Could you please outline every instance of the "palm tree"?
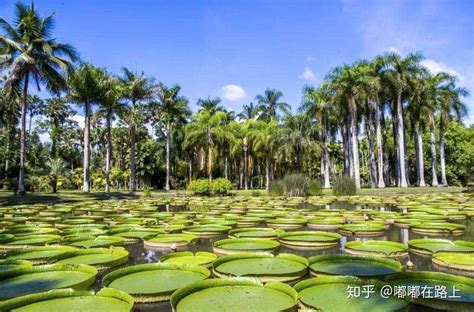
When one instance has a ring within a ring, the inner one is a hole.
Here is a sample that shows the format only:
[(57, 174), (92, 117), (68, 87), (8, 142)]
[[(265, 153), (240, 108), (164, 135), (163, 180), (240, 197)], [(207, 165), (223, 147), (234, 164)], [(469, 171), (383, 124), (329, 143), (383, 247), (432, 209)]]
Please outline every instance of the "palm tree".
[(66, 87), (66, 80), (60, 71), (72, 71), (72, 63), (78, 58), (73, 46), (56, 42), (52, 35), (54, 28), (54, 14), (43, 18), (37, 11), (34, 5), (26, 6), (21, 3), (15, 3), (15, 17), (12, 25), (0, 16), (0, 26), (5, 34), (0, 36), (0, 42), (2, 46), (0, 53), (0, 69), (8, 70), (8, 78), (6, 84), (8, 89), (22, 89), (20, 145), (20, 167), (18, 185), (19, 194), (25, 194), (25, 145), (26, 117), (28, 105), (28, 94), (30, 79), (34, 82), (39, 90), (42, 83), (51, 92), (57, 94)]
[(259, 105), (257, 109), (260, 113), (259, 119), (260, 118), (267, 120), (276, 120), (278, 116), (277, 111), (279, 110), (285, 113), (289, 112), (291, 109), (290, 105), (284, 102), (280, 102), (280, 100), (283, 96), (282, 92), (272, 88), (267, 88), (262, 95), (257, 95), (256, 99)]
[(100, 82), (99, 80), (99, 97), (98, 101), (100, 105), (98, 113), (105, 117), (106, 129), (106, 155), (105, 178), (106, 182), (105, 189), (106, 192), (110, 192), (110, 175), (112, 152), (112, 139), (111, 134), (112, 126), (112, 122), (115, 113), (119, 113), (123, 108), (123, 104), (119, 102), (123, 96), (123, 85), (117, 77), (111, 76), (106, 73)]
[(54, 98), (46, 100), (46, 106), (42, 109), (41, 113), (47, 117), (51, 128), (50, 136), (51, 142), (51, 158), (58, 158), (59, 156), (58, 148), (57, 147), (60, 140), (60, 128), (63, 123), (70, 117), (75, 114), (64, 98)]
[(425, 70), (420, 64), (420, 62), (423, 58), (421, 54), (415, 53), (410, 54), (403, 58), (399, 55), (395, 53), (388, 53), (383, 57), (386, 61), (383, 73), (385, 80), (390, 87), (393, 97), (393, 105), (392, 109), (394, 113), (394, 120), (396, 127), (395, 131), (396, 137), (398, 178), (400, 187), (408, 187), (408, 182), (406, 166), (405, 127), (404, 125), (403, 102), (403, 94), (409, 91), (410, 81), (411, 80), (418, 76)]
[(168, 192), (170, 189), (170, 155), (171, 135), (175, 126), (179, 124), (184, 124), (187, 118), (192, 114), (188, 106), (188, 100), (184, 97), (179, 95), (181, 88), (178, 84), (168, 88), (164, 83), (159, 83), (158, 102), (156, 108), (152, 105), (154, 124), (160, 126), (166, 140), (166, 179), (165, 188)]
[(139, 74), (124, 67), (122, 70), (123, 76), (121, 79), (125, 86), (124, 94), (124, 98), (129, 101), (129, 105), (122, 117), (129, 127), (131, 144), (130, 145), (130, 191), (136, 191), (136, 161), (135, 157), (136, 151), (136, 129), (143, 119), (143, 115), (144, 105), (148, 102), (154, 99), (156, 92), (156, 86), (151, 78), (147, 77), (143, 72)]
[(41, 112), (44, 107), (44, 101), (37, 96), (35, 95), (36, 96), (31, 96), (29, 100), (28, 101), (29, 104), (27, 109), (29, 117), (28, 136), (31, 136), (32, 121), (33, 117), (37, 115)]
[(83, 192), (90, 192), (91, 187), (90, 178), (90, 142), (91, 120), (91, 107), (95, 102), (96, 104), (99, 97), (99, 82), (104, 75), (106, 71), (99, 69), (88, 63), (82, 63), (69, 77), (68, 81), (69, 91), (68, 97), (71, 102), (84, 106), (84, 122), (83, 145)]
[(258, 121), (253, 125), (251, 134), (250, 134), (252, 141), (253, 145), (253, 149), (263, 157), (265, 161), (265, 172), (266, 184), (265, 182), (266, 189), (268, 192), (270, 181), (270, 169), (273, 153), (275, 149), (276, 145), (276, 141), (278, 126), (276, 120), (271, 120), (269, 121)]
[(223, 107), (219, 105), (221, 101), (221, 99), (217, 97), (213, 99), (209, 97), (204, 99), (200, 99), (197, 101), (197, 105), (201, 108), (197, 111), (199, 112), (203, 111), (203, 110), (208, 112), (212, 115), (218, 112), (226, 111)]
[(238, 114), (237, 115), (238, 118), (242, 120), (255, 119), (257, 119), (259, 111), (257, 106), (255, 106), (253, 102), (251, 102), (247, 105), (243, 105), (243, 111)]
[(49, 170), (50, 183), (52, 188), (52, 193), (56, 194), (57, 190), (57, 186), (58, 178), (62, 176), (66, 170), (66, 164), (63, 159), (59, 158), (52, 158), (47, 161), (45, 165)]

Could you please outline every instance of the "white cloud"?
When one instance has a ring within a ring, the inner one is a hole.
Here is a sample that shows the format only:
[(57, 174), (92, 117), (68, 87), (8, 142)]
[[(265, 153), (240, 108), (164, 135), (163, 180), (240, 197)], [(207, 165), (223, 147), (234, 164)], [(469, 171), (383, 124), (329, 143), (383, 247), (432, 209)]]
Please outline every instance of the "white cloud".
[(384, 51), (389, 52), (391, 52), (396, 53), (401, 55), (403, 54), (400, 49), (397, 48), (392, 46), (390, 47), (389, 47), (385, 49), (384, 50)]
[(307, 56), (306, 58), (306, 62), (308, 63), (312, 63), (316, 60), (315, 57), (311, 56)]
[(436, 74), (440, 72), (445, 72), (452, 75), (456, 76), (459, 80), (463, 80), (464, 77), (456, 71), (456, 70), (441, 62), (438, 62), (432, 59), (425, 59), (420, 63), (424, 66), (431, 72), (434, 74)]
[(73, 116), (72, 119), (77, 122), (80, 128), (84, 128), (85, 123), (84, 118), (84, 116), (78, 115), (77, 114)]
[(221, 91), (221, 97), (226, 100), (233, 101), (238, 101), (247, 98), (247, 94), (243, 88), (237, 85), (233, 84), (229, 84), (229, 85), (224, 86)]
[(305, 80), (311, 81), (314, 82), (316, 80), (315, 75), (312, 70), (308, 67), (306, 67), (303, 72), (303, 73), (298, 76), (298, 78)]

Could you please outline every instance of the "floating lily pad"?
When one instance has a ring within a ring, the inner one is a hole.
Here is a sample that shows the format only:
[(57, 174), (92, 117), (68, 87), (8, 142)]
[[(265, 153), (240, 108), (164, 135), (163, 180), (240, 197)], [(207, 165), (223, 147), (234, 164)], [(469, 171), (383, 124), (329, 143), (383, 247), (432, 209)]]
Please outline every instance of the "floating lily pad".
[(52, 257), (65, 252), (77, 250), (75, 247), (67, 246), (41, 246), (39, 247), (27, 247), (27, 248), (12, 250), (6, 254), (7, 259), (19, 259), (26, 260), (30, 261), (36, 265), (43, 264), (47, 263), (48, 258)]
[(137, 242), (137, 241), (146, 239), (151, 238), (157, 235), (165, 233), (164, 229), (156, 228), (147, 228), (137, 227), (127, 228), (129, 229), (120, 228), (114, 229), (108, 232), (111, 235), (125, 238), (125, 244), (132, 243)]
[[(428, 307), (433, 309), (455, 311), (474, 311), (474, 280), (471, 278), (436, 272), (405, 272), (387, 276), (385, 280), (390, 286), (407, 287), (419, 287), (420, 291), (424, 288), (430, 290), (431, 294), (426, 294), (424, 297), (422, 292), (417, 296), (411, 297), (411, 302)], [(439, 294), (435, 299), (435, 289), (445, 289), (445, 296)]]
[(191, 234), (196, 235), (200, 237), (210, 237), (217, 236), (225, 234), (231, 230), (232, 228), (229, 226), (222, 225), (218, 224), (208, 224), (204, 225), (201, 225), (189, 226), (185, 228), (181, 231), (185, 234)]
[(81, 265), (53, 264), (55, 265), (49, 265), (29, 267), (23, 267), (18, 269), (0, 273), (0, 300), (3, 300), (16, 297), (34, 293), (63, 288), (86, 289), (94, 283), (97, 272), (97, 270), (91, 266)]
[(194, 265), (198, 265), (209, 266), (216, 258), (217, 260), (217, 255), (207, 252), (200, 251), (193, 254), (192, 252), (185, 251), (183, 252), (177, 252), (168, 254), (160, 257), (160, 262), (166, 263), (170, 263), (180, 265), (189, 264)]
[(210, 271), (204, 267), (193, 265), (189, 265), (179, 266), (174, 264), (164, 263), (153, 263), (149, 264), (143, 264), (131, 266), (121, 269), (116, 270), (106, 275), (103, 279), (103, 285), (126, 292), (135, 298), (135, 302), (152, 302), (168, 300), (171, 294), (177, 289), (188, 285), (194, 282), (204, 280), (210, 276)]
[(408, 241), (409, 251), (416, 254), (425, 255), (430, 255), (436, 252), (465, 252), (474, 253), (474, 243), (466, 241), (458, 240), (452, 241), (444, 239), (416, 239)]
[(171, 304), (174, 311), (181, 312), (186, 312), (190, 311), (195, 312), (222, 311), (232, 312), (245, 311), (292, 311), (296, 308), (297, 295), (296, 291), (291, 287), (282, 283), (276, 282), (263, 285), (257, 281), (242, 279), (214, 279), (194, 283), (175, 292), (171, 298)]
[(402, 271), (403, 267), (400, 262), (380, 257), (368, 257), (344, 255), (325, 255), (321, 256), (315, 256), (308, 259), (309, 260), (310, 274), (315, 275), (325, 274), (332, 275), (349, 275), (361, 277), (377, 277), (396, 273)]
[(65, 252), (60, 254), (53, 257), (48, 260), (51, 263), (82, 264), (90, 265), (95, 267), (99, 270), (101, 270), (120, 265), (128, 262), (128, 258), (129, 252), (123, 248), (117, 247), (112, 247), (107, 249), (105, 248), (97, 248), (83, 249)]
[(470, 277), (474, 277), (474, 253), (443, 252), (438, 252), (433, 255), (432, 262), (435, 267), (440, 270), (449, 273), (453, 273)]
[(253, 238), (237, 238), (235, 239), (225, 239), (216, 241), (213, 245), (214, 252), (221, 254), (233, 254), (240, 253), (273, 251), (277, 249), (280, 245), (280, 243), (274, 240), (267, 239)]
[[(405, 298), (401, 298), (391, 295), (385, 298), (380, 295), (380, 290), (383, 286), (383, 283), (375, 280), (365, 281), (353, 276), (319, 276), (319, 277), (308, 279), (297, 283), (294, 288), (298, 293), (298, 297), (300, 301), (305, 308), (313, 309), (319, 311), (332, 312), (349, 311), (354, 312), (377, 311), (397, 311), (402, 309), (408, 305), (409, 301)], [(350, 296), (348, 289), (354, 289), (358, 288), (361, 292), (358, 297)], [(374, 291), (367, 296), (364, 292), (364, 289)], [(371, 285), (370, 288), (365, 285)]]
[(198, 240), (198, 236), (191, 234), (182, 234), (176, 233), (178, 234), (164, 234), (158, 235), (153, 238), (145, 240), (144, 245), (145, 247), (154, 248), (164, 248), (179, 247), (183, 247), (188, 245)]
[(61, 312), (65, 311), (72, 312), (95, 311), (106, 312), (131, 312), (134, 302), (133, 298), (127, 294), (110, 288), (103, 288), (95, 295), (89, 291), (68, 289), (53, 290), (41, 293), (23, 296), (5, 301), (0, 303), (0, 311), (29, 312)]
[(305, 220), (307, 219), (299, 218), (277, 218), (273, 219), (268, 219), (266, 222), (267, 226), (271, 228), (282, 229), (286, 230), (287, 229), (299, 229), (305, 226), (307, 221)]
[(229, 255), (218, 258), (213, 264), (213, 271), (216, 276), (221, 277), (252, 277), (260, 280), (263, 282), (275, 281), (286, 282), (296, 280), (302, 277), (306, 274), (308, 265), (308, 260), (302, 257), (290, 254), (286, 254), (282, 253), (277, 256), (268, 253), (252, 254), (248, 253), (244, 254)]
[(353, 241), (345, 243), (345, 252), (351, 254), (361, 255), (376, 256), (380, 256), (394, 258), (399, 258), (404, 257), (408, 255), (408, 247), (405, 245), (397, 242), (385, 241), (370, 240), (368, 241)]
[(341, 235), (334, 233), (318, 231), (297, 231), (295, 232), (289, 232), (281, 235), (278, 240), (283, 245), (290, 248), (308, 249), (317, 248), (328, 248), (333, 247), (338, 245), (341, 238)]
[(386, 230), (384, 226), (380, 225), (371, 224), (365, 223), (357, 223), (355, 224), (349, 224), (343, 225), (339, 227), (339, 232), (343, 235), (350, 236), (367, 237), (380, 236), (385, 234)]
[(13, 240), (4, 245), (4, 249), (10, 249), (23, 248), (26, 246), (43, 246), (48, 244), (53, 243), (59, 242), (61, 237), (58, 235), (42, 234), (44, 235), (32, 235), (15, 237)]
[(466, 226), (460, 224), (443, 222), (445, 223), (431, 222), (411, 222), (410, 225), (410, 229), (415, 233), (426, 235), (461, 235), (464, 233)]
[(314, 218), (308, 219), (307, 223), (307, 227), (310, 229), (317, 230), (333, 230), (337, 229), (345, 223), (345, 219), (342, 217), (316, 217)]
[(5, 260), (0, 260), (0, 273), (2, 273), (14, 270), (27, 266), (31, 266), (33, 265), (32, 262), (24, 260), (13, 260), (7, 259)]
[(71, 246), (83, 248), (97, 248), (101, 247), (120, 246), (124, 246), (125, 239), (121, 237), (115, 236), (98, 236), (80, 235), (82, 236), (77, 236), (70, 239), (63, 240), (63, 242)]
[(229, 237), (232, 238), (257, 238), (276, 239), (281, 235), (285, 233), (285, 231), (280, 229), (266, 228), (243, 228), (239, 229), (234, 229), (229, 232)]

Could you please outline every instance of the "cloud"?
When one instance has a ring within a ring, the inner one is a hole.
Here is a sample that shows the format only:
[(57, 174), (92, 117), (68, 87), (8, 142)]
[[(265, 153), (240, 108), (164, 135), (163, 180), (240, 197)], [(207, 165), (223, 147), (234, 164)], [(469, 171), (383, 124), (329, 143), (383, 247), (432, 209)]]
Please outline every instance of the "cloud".
[(308, 67), (306, 67), (303, 72), (303, 73), (298, 76), (298, 78), (305, 80), (312, 81), (313, 83), (316, 79), (315, 75), (312, 70)]
[(84, 128), (85, 123), (84, 118), (84, 116), (78, 115), (77, 114), (73, 116), (72, 119), (77, 122), (80, 128)]
[(308, 63), (312, 63), (316, 60), (315, 57), (311, 56), (307, 56), (306, 58), (306, 62)]
[(456, 70), (441, 62), (438, 62), (432, 59), (425, 59), (420, 63), (428, 69), (431, 73), (436, 74), (440, 72), (445, 72), (452, 75), (456, 76), (459, 80), (463, 80), (464, 77), (456, 71)]
[(396, 53), (400, 55), (402, 55), (403, 54), (400, 49), (399, 49), (395, 47), (391, 46), (392, 47), (389, 47), (383, 50), (386, 52), (391, 52)]
[(243, 88), (237, 85), (233, 84), (229, 84), (229, 85), (224, 86), (221, 91), (221, 97), (226, 100), (232, 101), (232, 102), (241, 100), (247, 98), (247, 94)]

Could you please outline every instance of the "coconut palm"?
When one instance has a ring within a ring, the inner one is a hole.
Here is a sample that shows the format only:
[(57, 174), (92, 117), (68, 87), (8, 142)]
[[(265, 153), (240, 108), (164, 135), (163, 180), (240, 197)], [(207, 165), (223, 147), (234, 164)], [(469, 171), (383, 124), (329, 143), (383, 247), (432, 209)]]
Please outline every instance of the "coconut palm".
[(18, 193), (25, 194), (25, 147), (26, 117), (28, 106), (28, 94), (30, 81), (36, 84), (38, 90), (43, 83), (47, 90), (55, 94), (66, 88), (66, 81), (61, 72), (72, 70), (72, 64), (77, 58), (77, 54), (74, 48), (67, 44), (58, 43), (52, 36), (54, 28), (54, 14), (44, 17), (39, 14), (33, 4), (28, 6), (21, 3), (15, 3), (15, 17), (12, 24), (8, 23), (4, 18), (0, 17), (0, 26), (4, 34), (0, 35), (0, 43), (2, 47), (0, 51), (0, 69), (8, 70), (8, 77), (6, 83), (7, 89), (22, 89), (22, 98), (20, 124), (20, 167), (18, 185)]
[(136, 191), (136, 161), (135, 157), (136, 151), (136, 134), (137, 128), (143, 120), (144, 110), (144, 105), (153, 100), (156, 94), (156, 86), (151, 78), (147, 77), (143, 72), (139, 73), (134, 72), (124, 67), (122, 70), (123, 76), (121, 79), (125, 86), (124, 93), (124, 98), (129, 101), (127, 108), (121, 118), (128, 124), (130, 133), (130, 191)]
[(59, 158), (51, 158), (45, 164), (49, 171), (50, 184), (52, 189), (52, 193), (57, 193), (57, 183), (59, 178), (65, 173), (66, 169), (66, 164), (63, 159)]
[(179, 124), (184, 124), (189, 116), (192, 114), (188, 106), (188, 100), (179, 94), (181, 87), (178, 85), (174, 85), (169, 87), (160, 82), (157, 95), (158, 102), (155, 105), (151, 104), (152, 114), (153, 114), (152, 118), (156, 126), (159, 126), (166, 139), (166, 177), (165, 188), (168, 192), (170, 189), (170, 157), (171, 137), (174, 127)]
[(68, 97), (70, 101), (75, 103), (84, 107), (84, 121), (83, 144), (83, 185), (82, 190), (85, 192), (90, 192), (91, 187), (90, 178), (90, 142), (91, 120), (91, 109), (93, 104), (97, 103), (99, 96), (99, 82), (105, 74), (104, 70), (95, 67), (88, 63), (82, 63), (68, 78), (69, 93)]
[(237, 116), (240, 120), (257, 119), (259, 111), (258, 110), (258, 106), (255, 106), (253, 102), (251, 102), (247, 105), (248, 104), (243, 105), (243, 109)]
[(279, 101), (283, 97), (283, 93), (273, 88), (267, 88), (262, 95), (257, 95), (255, 99), (257, 100), (258, 104), (258, 108), (257, 108), (260, 113), (259, 118), (266, 120), (277, 120), (278, 116), (278, 111), (285, 113), (289, 112), (291, 109), (290, 105), (284, 102)]
[(258, 121), (253, 124), (252, 129), (250, 135), (252, 143), (252, 147), (257, 153), (261, 155), (265, 162), (265, 180), (266, 178), (265, 187), (268, 192), (270, 181), (270, 168), (274, 151), (276, 147), (276, 142), (278, 127), (276, 120), (271, 120), (269, 121)]
[(216, 114), (214, 113), (225, 111), (225, 109), (220, 105), (221, 99), (218, 97), (211, 99), (213, 98), (207, 97), (209, 98), (199, 99), (197, 102), (197, 106), (199, 106), (200, 107), (198, 111), (198, 112), (205, 111), (209, 112), (210, 115)]

